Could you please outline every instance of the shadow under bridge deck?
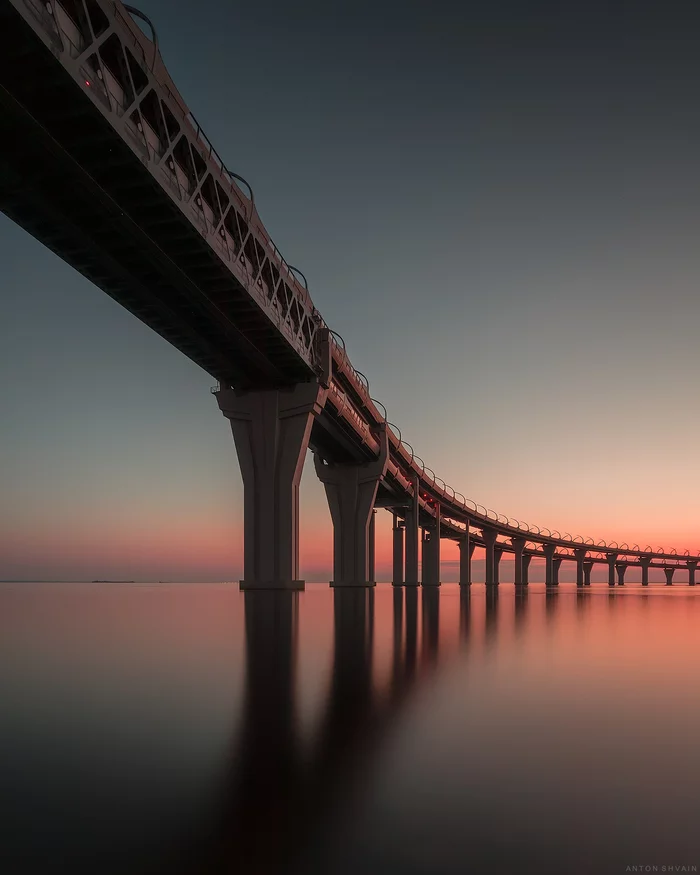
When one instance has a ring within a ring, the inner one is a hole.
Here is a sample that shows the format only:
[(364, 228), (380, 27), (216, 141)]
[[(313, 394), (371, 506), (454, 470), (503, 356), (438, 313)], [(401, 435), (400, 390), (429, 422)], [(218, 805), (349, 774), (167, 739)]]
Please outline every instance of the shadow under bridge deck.
[(290, 385), (316, 376), (314, 346), (322, 322), (306, 291), (274, 246), (259, 220), (252, 200), (243, 194), (192, 118), (150, 42), (120, 4), (83, 0), (41, 3), (36, 0), (2, 0), (0, 7), (0, 209), (219, 381), (241, 388)]

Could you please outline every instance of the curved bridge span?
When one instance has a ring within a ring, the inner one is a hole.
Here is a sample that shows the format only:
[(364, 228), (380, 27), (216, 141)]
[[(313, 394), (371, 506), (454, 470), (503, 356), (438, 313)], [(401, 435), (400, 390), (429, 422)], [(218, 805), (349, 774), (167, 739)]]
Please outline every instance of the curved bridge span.
[[(595, 562), (607, 566), (609, 585), (623, 584), (627, 567), (642, 567), (642, 585), (648, 584), (649, 568), (664, 568), (668, 585), (681, 567), (693, 586), (700, 555), (600, 541), (529, 525), (473, 503), (436, 476), (387, 418), (383, 404), (372, 399), (367, 379), (352, 366), (341, 337), (329, 329), (313, 304), (303, 274), (286, 261), (261, 222), (250, 185), (224, 163), (181, 97), (160, 56), (155, 26), (141, 12), (116, 0), (0, 0), (0, 28), (4, 43), (0, 66), (0, 209), (219, 381), (213, 392), (232, 429), (244, 482), (245, 588), (293, 588), (304, 586), (298, 575), (298, 490), (306, 449), (313, 449), (316, 470), (326, 489), (334, 526), (334, 586), (365, 586), (374, 584), (374, 510), (380, 506), (394, 513), (394, 584), (440, 584), (440, 541), (446, 538), (460, 543), (460, 583), (471, 584), (471, 556), (476, 545), (486, 549), (486, 584), (498, 584), (500, 556), (514, 554), (516, 584), (526, 585), (532, 556), (545, 559), (547, 584), (556, 586), (562, 561), (575, 561), (579, 586), (587, 585)], [(150, 37), (134, 21), (141, 18)]]

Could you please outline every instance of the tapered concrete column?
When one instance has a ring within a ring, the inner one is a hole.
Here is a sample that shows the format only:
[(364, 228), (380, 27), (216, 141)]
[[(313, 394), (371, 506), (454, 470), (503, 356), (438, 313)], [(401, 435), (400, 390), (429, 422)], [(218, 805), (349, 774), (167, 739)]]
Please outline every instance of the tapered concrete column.
[(610, 587), (615, 586), (615, 567), (617, 560), (617, 554), (612, 553), (607, 555), (608, 571), (608, 583)]
[(552, 567), (553, 585), (558, 586), (559, 584), (559, 574), (560, 568), (564, 557), (554, 557)]
[(640, 557), (640, 562), (642, 570), (642, 586), (649, 586), (649, 568), (651, 561), (651, 557)]
[(392, 531), (393, 537), (393, 569), (392, 582), (394, 586), (403, 586), (404, 582), (404, 526), (403, 521), (399, 519), (398, 515), (394, 512), (393, 517), (393, 527)]
[(373, 509), (370, 516), (368, 538), (369, 568), (369, 580), (376, 583), (375, 564), (375, 544), (376, 522), (376, 509)]
[(486, 528), (482, 530), (482, 536), (485, 542), (485, 583), (487, 586), (496, 585), (498, 584), (495, 565), (495, 546), (497, 537), (497, 533), (493, 530)]
[(665, 567), (664, 570), (666, 578), (666, 585), (670, 587), (673, 583), (673, 579), (675, 568), (671, 567)]
[(554, 585), (554, 555), (556, 550), (556, 546), (552, 544), (544, 544), (543, 549), (545, 556), (545, 580), (546, 586), (550, 586)]
[(405, 525), (405, 586), (420, 586), (419, 565), (419, 550), (420, 540), (419, 517), (419, 481), (416, 475), (413, 482), (413, 494), (410, 505), (406, 512)]
[(695, 586), (695, 573), (697, 568), (698, 562), (695, 560), (688, 560), (687, 564), (689, 575), (689, 581), (688, 579), (689, 586)]
[(523, 586), (527, 586), (529, 583), (529, 568), (532, 557), (532, 554), (528, 553), (524, 553), (522, 557), (522, 580), (521, 582)]
[(458, 543), (460, 552), (459, 569), (459, 582), (461, 586), (470, 586), (472, 581), (471, 578), (471, 560), (476, 545), (470, 538), (468, 525), (465, 534)]
[(576, 581), (577, 587), (584, 586), (585, 575), (584, 574), (584, 562), (587, 552), (585, 549), (577, 548), (573, 551), (576, 558)]
[(331, 586), (374, 586), (373, 532), (374, 504), (379, 483), (385, 473), (388, 461), (388, 440), (386, 430), (380, 434), (380, 455), (375, 461), (362, 465), (328, 464), (315, 452), (314, 459), (316, 471), (325, 488), (333, 521), (334, 537), (334, 577)]
[(500, 585), (500, 561), (502, 557), (504, 551), (504, 547), (497, 543), (494, 547), (494, 581), (495, 585)]
[(591, 574), (594, 564), (594, 560), (586, 560), (583, 562), (584, 582), (584, 586), (591, 586)]
[(423, 544), (422, 586), (440, 586), (440, 543), (439, 530), (433, 529), (425, 530)]
[(426, 536), (423, 542), (423, 567), (422, 582), (423, 586), (440, 586), (440, 506), (438, 502), (435, 506), (435, 520), (431, 527), (424, 532)]
[(619, 562), (616, 564), (616, 568), (618, 579), (618, 585), (623, 587), (627, 564), (623, 562)]
[(243, 589), (301, 589), (305, 583), (299, 579), (299, 485), (313, 421), (325, 404), (327, 389), (315, 381), (298, 385), (288, 390), (269, 390), (238, 394), (233, 389), (223, 388), (215, 394), (222, 414), (230, 420), (244, 486), (244, 579), (239, 583)]
[(517, 586), (522, 585), (523, 581), (522, 564), (523, 554), (526, 541), (524, 538), (519, 538), (515, 537), (511, 539), (514, 550), (514, 584)]

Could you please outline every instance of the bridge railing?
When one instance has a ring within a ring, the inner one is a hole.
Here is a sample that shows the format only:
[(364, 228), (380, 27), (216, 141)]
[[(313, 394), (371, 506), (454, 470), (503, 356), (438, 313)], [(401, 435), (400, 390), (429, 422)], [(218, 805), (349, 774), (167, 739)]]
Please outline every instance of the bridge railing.
[[(320, 324), (307, 288), (270, 236), (257, 213), (253, 189), (243, 177), (229, 169), (200, 124), (179, 95), (159, 55), (155, 29), (150, 40), (133, 19), (132, 14), (149, 19), (115, 0), (57, 0), (45, 4), (32, 0), (9, 0), (12, 4), (27, 10), (26, 20), (52, 42), (53, 49), (68, 74), (72, 76), (134, 150), (166, 192), (203, 234), (206, 240), (312, 370), (320, 364), (314, 340)], [(233, 208), (243, 217), (245, 226), (235, 248), (225, 225)], [(194, 162), (204, 162), (204, 171), (197, 166), (194, 175), (179, 163), (181, 138), (185, 137)], [(163, 113), (160, 126), (153, 127), (145, 107), (155, 91), (156, 114)], [(216, 208), (211, 207), (207, 199), (207, 185), (212, 187)], [(97, 29), (94, 16), (106, 17), (107, 27)], [(146, 84), (136, 88), (134, 64), (141, 69), (138, 75)], [(254, 264), (248, 264), (248, 251), (254, 252)], [(235, 258), (231, 259), (228, 249), (234, 247)], [(181, 180), (191, 180), (183, 190)], [(119, 45), (118, 49), (112, 44), (116, 35)], [(172, 118), (174, 131), (170, 129), (168, 118)], [(115, 51), (120, 57), (115, 66)]]

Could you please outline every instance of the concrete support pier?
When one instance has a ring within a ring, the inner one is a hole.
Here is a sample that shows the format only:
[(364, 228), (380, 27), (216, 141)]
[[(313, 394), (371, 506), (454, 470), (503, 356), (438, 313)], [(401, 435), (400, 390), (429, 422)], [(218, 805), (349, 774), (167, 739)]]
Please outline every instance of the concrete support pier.
[(627, 568), (627, 563), (621, 562), (616, 563), (616, 568), (618, 579), (618, 586), (623, 586), (624, 584), (625, 573)]
[(485, 528), (482, 531), (482, 536), (485, 543), (485, 583), (487, 586), (498, 585), (495, 563), (495, 547), (497, 536), (497, 532), (491, 529)]
[(374, 586), (374, 512), (374, 504), (379, 483), (386, 471), (388, 460), (388, 436), (384, 429), (380, 435), (380, 454), (377, 460), (363, 465), (326, 463), (318, 454), (314, 454), (314, 461), (317, 474), (324, 485), (329, 504), (334, 530), (333, 586)]
[(474, 550), (476, 546), (470, 537), (468, 525), (465, 534), (458, 544), (460, 553), (459, 566), (459, 582), (460, 586), (470, 586), (472, 581), (471, 576), (471, 561)]
[(522, 557), (522, 575), (521, 584), (526, 587), (529, 583), (529, 568), (532, 557), (532, 554), (528, 553), (524, 553)]
[(553, 585), (558, 586), (559, 584), (559, 573), (561, 565), (563, 561), (563, 557), (555, 557), (552, 564), (553, 580)]
[(689, 560), (687, 563), (689, 577), (688, 582), (689, 586), (695, 586), (695, 575), (698, 563), (696, 560)]
[(419, 565), (419, 550), (420, 540), (419, 517), (419, 481), (416, 475), (413, 482), (413, 494), (410, 505), (407, 510), (405, 521), (405, 586), (420, 586)]
[(514, 549), (514, 584), (517, 586), (523, 585), (523, 556), (525, 544), (526, 542), (524, 538), (514, 538), (510, 539)]
[(666, 585), (670, 587), (673, 583), (673, 579), (675, 568), (671, 567), (664, 567), (664, 571), (666, 578)]
[(594, 561), (589, 559), (583, 562), (584, 586), (591, 586), (591, 573), (594, 565)]
[(440, 508), (437, 504), (436, 511), (436, 519), (432, 528), (425, 530), (425, 536), (423, 542), (423, 563), (422, 586), (440, 586)]
[(552, 544), (544, 544), (543, 549), (545, 557), (545, 582), (546, 586), (550, 586), (554, 585), (554, 555), (556, 550), (556, 546)]
[(229, 388), (222, 388), (215, 394), (220, 410), (230, 421), (244, 486), (244, 576), (240, 583), (241, 589), (303, 589), (304, 583), (299, 577), (299, 485), (314, 416), (321, 413), (328, 391), (316, 381), (297, 385), (287, 390), (268, 390), (239, 394)]
[(651, 561), (651, 557), (640, 557), (640, 563), (642, 571), (642, 578), (641, 582), (642, 586), (649, 586), (649, 569)]
[(393, 586), (403, 586), (404, 582), (404, 535), (405, 529), (403, 521), (399, 519), (398, 515), (394, 512), (392, 533), (393, 543), (393, 571), (392, 580)]
[(577, 587), (581, 587), (585, 585), (584, 563), (587, 552), (585, 549), (575, 549), (574, 553), (576, 560), (576, 583)]
[(494, 548), (494, 581), (495, 585), (500, 585), (500, 561), (504, 552), (504, 548), (501, 544), (497, 543)]
[(609, 586), (614, 587), (615, 585), (615, 568), (617, 560), (617, 554), (613, 553), (608, 554), (607, 560), (608, 566), (608, 582)]

